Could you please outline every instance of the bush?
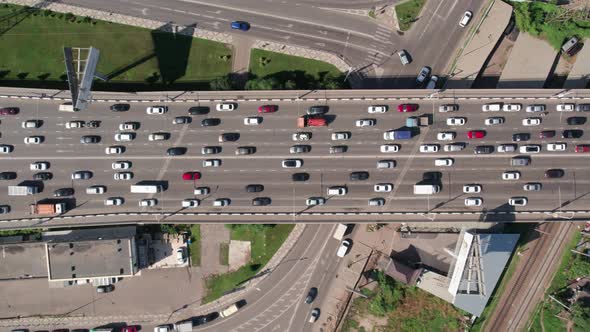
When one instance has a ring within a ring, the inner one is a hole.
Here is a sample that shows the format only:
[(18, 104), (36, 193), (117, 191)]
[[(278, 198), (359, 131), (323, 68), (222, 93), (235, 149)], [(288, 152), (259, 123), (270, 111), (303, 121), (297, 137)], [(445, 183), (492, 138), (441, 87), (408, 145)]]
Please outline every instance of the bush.
[(377, 291), (375, 296), (371, 298), (368, 307), (369, 312), (374, 315), (380, 317), (384, 317), (388, 312), (392, 312), (404, 297), (405, 296), (403, 288), (398, 285), (392, 278), (386, 275), (381, 271), (376, 271), (375, 274), (379, 287), (379, 291)]

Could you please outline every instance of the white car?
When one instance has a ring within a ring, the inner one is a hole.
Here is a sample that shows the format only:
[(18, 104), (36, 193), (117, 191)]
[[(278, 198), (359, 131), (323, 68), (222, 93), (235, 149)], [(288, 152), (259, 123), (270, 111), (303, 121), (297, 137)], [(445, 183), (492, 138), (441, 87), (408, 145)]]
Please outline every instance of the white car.
[(154, 328), (153, 332), (168, 332), (170, 331), (170, 327), (167, 325), (159, 325), (161, 326), (154, 327)]
[(399, 151), (400, 150), (400, 146), (396, 144), (384, 144), (380, 146), (380, 151), (383, 153), (394, 153)]
[(525, 126), (537, 126), (541, 124), (541, 118), (526, 118), (522, 120), (522, 125)]
[(227, 198), (221, 198), (213, 201), (213, 206), (216, 207), (223, 207), (228, 206), (231, 204), (231, 200)]
[(523, 185), (523, 190), (526, 191), (540, 191), (542, 188), (542, 184), (540, 183), (525, 183), (527, 184)]
[(440, 159), (436, 159), (435, 162), (435, 166), (451, 166), (454, 164), (454, 160), (451, 158), (442, 158)]
[(324, 205), (326, 201), (325, 198), (321, 197), (311, 197), (306, 200), (306, 206), (313, 206)]
[(210, 192), (210, 188), (208, 187), (198, 187), (194, 189), (194, 195), (208, 195)]
[(560, 142), (558, 143), (548, 143), (546, 146), (548, 151), (565, 151), (567, 148), (567, 144), (565, 143)]
[(483, 199), (479, 197), (469, 197), (465, 199), (464, 204), (466, 206), (481, 206), (483, 203)]
[(466, 11), (463, 16), (459, 23), (460, 28), (461, 27), (465, 27), (470, 21), (473, 15), (471, 11)]
[(113, 175), (114, 180), (121, 180), (119, 181), (127, 180), (131, 180), (133, 177), (133, 173), (131, 172), (118, 172)]
[(169, 133), (160, 132), (158, 133), (149, 134), (148, 136), (148, 140), (151, 141), (160, 141), (167, 140), (170, 135)]
[(24, 143), (27, 144), (41, 144), (42, 140), (42, 137), (40, 136), (28, 136), (24, 138)]
[(359, 119), (361, 120), (357, 120), (355, 124), (357, 128), (358, 127), (366, 127), (375, 126), (376, 124), (376, 120), (374, 119)]
[(330, 196), (343, 196), (347, 194), (348, 192), (348, 191), (347, 187), (343, 186), (335, 186), (333, 187), (328, 187), (327, 191), (327, 195)]
[(444, 147), (444, 151), (447, 152), (455, 152), (463, 150), (465, 148), (465, 144), (463, 143), (456, 143), (452, 144), (446, 144)]
[(448, 104), (444, 105), (440, 105), (439, 108), (439, 112), (453, 112), (458, 110), (458, 105), (454, 104)]
[(123, 204), (124, 202), (124, 198), (120, 197), (111, 197), (104, 200), (104, 205), (109, 206), (118, 206)]
[(419, 146), (419, 151), (423, 153), (431, 153), (438, 152), (439, 148), (439, 146), (435, 144), (423, 144)]
[(304, 162), (300, 159), (287, 159), (282, 161), (282, 167), (285, 168), (298, 168), (302, 167), (303, 163)]
[(517, 145), (515, 144), (501, 144), (499, 145), (498, 146), (497, 151), (500, 152), (504, 153), (515, 152), (516, 150)]
[(487, 118), (484, 123), (489, 126), (496, 125), (500, 125), (504, 123), (504, 118), (502, 117), (490, 117), (492, 118)]
[(538, 153), (541, 151), (541, 147), (540, 145), (536, 145), (530, 144), (532, 145), (524, 145), (519, 148), (520, 153)]
[(384, 113), (388, 111), (388, 106), (384, 105), (376, 105), (372, 106), (369, 106), (368, 109), (368, 113)]
[(462, 117), (451, 117), (446, 120), (446, 124), (450, 126), (461, 126), (465, 125), (466, 121), (466, 118)]
[(307, 141), (311, 139), (312, 134), (309, 132), (297, 132), (292, 135), (292, 140), (295, 141)]
[(194, 208), (199, 206), (200, 205), (200, 201), (197, 199), (184, 199), (182, 202), (182, 207), (185, 208)]
[(334, 140), (348, 140), (351, 138), (351, 134), (348, 132), (336, 132), (331, 135), (331, 139)]
[(5, 154), (11, 153), (13, 150), (14, 149), (13, 146), (4, 144), (1, 144), (0, 147), (0, 153)]
[(556, 105), (556, 110), (560, 112), (570, 112), (575, 110), (575, 104), (568, 103), (570, 104), (560, 104)]
[(514, 206), (526, 206), (528, 202), (528, 199), (525, 197), (511, 197), (508, 201), (509, 205)]
[(149, 207), (157, 205), (158, 203), (157, 199), (141, 199), (139, 202), (139, 206), (142, 207)]
[(126, 142), (131, 141), (135, 139), (135, 133), (125, 132), (121, 133), (118, 133), (114, 135), (114, 137), (115, 141), (124, 142)]
[(34, 171), (41, 170), (47, 170), (50, 166), (48, 162), (35, 162), (30, 164), (30, 170)]
[(124, 122), (126, 123), (121, 123), (119, 126), (119, 130), (123, 131), (130, 130), (136, 130), (139, 128), (139, 124), (135, 122)]
[(117, 161), (112, 163), (112, 168), (113, 170), (122, 169), (128, 169), (132, 167), (132, 166), (131, 162), (127, 161)]
[(106, 191), (106, 186), (98, 185), (94, 185), (96, 186), (91, 186), (87, 188), (86, 189), (86, 194), (104, 194)]
[(520, 172), (518, 171), (507, 171), (502, 173), (502, 180), (518, 180), (520, 177)]
[(168, 111), (168, 107), (166, 106), (151, 106), (146, 108), (146, 113), (149, 114), (164, 114)]
[(463, 186), (463, 193), (480, 193), (482, 190), (482, 186), (478, 184), (468, 184)]
[(368, 205), (371, 206), (381, 206), (385, 205), (385, 199), (380, 197), (376, 198), (372, 198), (368, 200)]
[(521, 110), (522, 106), (521, 104), (504, 104), (502, 108), (504, 112), (516, 112)]
[(342, 258), (343, 257), (347, 254), (352, 244), (350, 240), (346, 239), (342, 241), (340, 246), (337, 252), (337, 256)]
[(176, 258), (177, 264), (182, 264), (186, 263), (187, 258), (186, 256), (185, 247), (180, 247), (176, 249)]
[(29, 129), (39, 128), (41, 124), (41, 122), (37, 120), (28, 120), (22, 122), (22, 128)]
[(219, 111), (234, 111), (236, 107), (234, 106), (237, 106), (233, 103), (220, 103), (216, 105), (216, 110)]
[(391, 192), (393, 188), (393, 184), (389, 183), (379, 183), (374, 185), (374, 191), (377, 192)]
[(69, 129), (80, 128), (84, 127), (85, 122), (83, 121), (70, 121), (66, 123), (66, 128)]
[(124, 147), (120, 146), (110, 146), (105, 149), (105, 153), (108, 154), (122, 154), (124, 151)]
[(204, 160), (202, 164), (204, 168), (205, 167), (220, 167), (221, 163), (221, 160), (219, 159), (206, 159), (208, 160)]
[(247, 117), (245, 118), (244, 119), (244, 125), (258, 125), (262, 122), (262, 118), (260, 117)]
[(441, 132), (437, 134), (437, 140), (446, 141), (455, 139), (456, 135), (456, 133), (454, 132)]
[(541, 104), (536, 104), (534, 105), (530, 105), (526, 107), (526, 112), (544, 112), (546, 108), (546, 106)]

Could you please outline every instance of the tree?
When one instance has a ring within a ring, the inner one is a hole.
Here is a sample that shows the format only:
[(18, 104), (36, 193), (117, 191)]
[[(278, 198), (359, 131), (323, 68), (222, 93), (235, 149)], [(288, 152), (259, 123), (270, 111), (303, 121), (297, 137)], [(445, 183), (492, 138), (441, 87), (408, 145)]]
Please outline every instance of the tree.
[(219, 77), (211, 81), (210, 82), (210, 89), (216, 91), (222, 91), (233, 90), (234, 86), (233, 81), (229, 74), (224, 76), (220, 77)]

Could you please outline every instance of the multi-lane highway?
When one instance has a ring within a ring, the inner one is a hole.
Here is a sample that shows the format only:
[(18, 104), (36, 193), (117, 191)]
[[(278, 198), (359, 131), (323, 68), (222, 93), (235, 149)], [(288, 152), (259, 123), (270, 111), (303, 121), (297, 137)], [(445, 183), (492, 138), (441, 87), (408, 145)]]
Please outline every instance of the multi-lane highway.
[[(511, 100), (506, 102), (524, 104), (520, 112), (482, 112), (481, 105), (491, 101), (469, 100), (457, 101), (459, 108), (457, 112), (442, 113), (438, 111), (439, 105), (450, 101), (434, 99), (417, 101), (419, 109), (413, 113), (397, 113), (396, 106), (409, 101), (387, 102), (389, 112), (369, 115), (366, 108), (383, 102), (365, 101), (328, 102), (330, 126), (303, 129), (313, 134), (307, 142), (293, 142), (292, 135), (297, 132), (296, 119), (318, 102), (301, 100), (286, 102), (238, 102), (235, 112), (215, 111), (215, 102), (199, 103), (210, 108), (209, 114), (191, 116), (192, 123), (185, 125), (172, 124), (175, 116), (188, 116), (187, 110), (198, 103), (170, 103), (168, 113), (161, 115), (146, 115), (146, 103), (134, 103), (128, 112), (111, 112), (107, 103), (94, 103), (86, 111), (75, 113), (57, 111), (58, 103), (47, 101), (14, 101), (9, 105), (21, 107), (20, 114), (3, 116), (0, 127), (2, 144), (14, 145), (14, 152), (2, 155), (2, 172), (17, 172), (17, 179), (2, 181), (1, 203), (10, 206), (12, 211), (1, 219), (14, 219), (30, 217), (28, 205), (52, 196), (55, 189), (72, 187), (75, 191), (75, 199), (68, 200), (70, 210), (66, 215), (76, 215), (109, 212), (204, 212), (214, 214), (248, 212), (265, 213), (274, 212), (304, 214), (328, 212), (352, 213), (367, 212), (451, 213), (476, 212), (496, 213), (533, 211), (584, 210), (587, 204), (590, 180), (586, 167), (590, 153), (575, 153), (575, 146), (588, 143), (586, 135), (576, 139), (560, 138), (564, 129), (585, 129), (587, 125), (566, 125), (567, 117), (586, 115), (582, 112), (556, 112), (556, 100)], [(28, 165), (38, 161), (49, 161), (53, 180), (44, 181), (41, 194), (29, 196), (8, 196), (5, 188), (34, 178)], [(510, 160), (520, 152), (475, 155), (474, 150), (477, 145), (497, 145), (504, 144), (541, 144), (541, 152), (529, 155), (532, 161), (527, 167), (511, 167)], [(434, 122), (411, 139), (400, 141), (384, 141), (384, 131), (404, 127), (407, 116), (429, 114)], [(437, 195), (414, 195), (412, 187), (430, 172), (438, 172), (442, 189)], [(129, 186), (143, 180), (165, 181), (169, 189), (157, 194), (130, 194)], [(140, 122), (135, 139), (129, 142), (118, 142), (113, 138), (122, 122)], [(112, 170), (112, 162), (129, 160), (134, 179), (127, 181), (114, 180), (114, 174), (124, 170)], [(100, 121), (100, 128), (66, 129), (65, 123), (73, 120)], [(524, 107), (533, 103), (547, 104), (548, 115), (542, 116), (525, 112)], [(303, 166), (298, 169), (282, 168), (282, 161), (290, 158), (302, 159)], [(343, 196), (328, 196), (327, 189), (332, 186), (346, 186), (349, 192)], [(276, 113), (257, 114), (257, 107), (265, 103), (279, 105)], [(121, 155), (105, 155), (105, 147), (122, 144), (127, 150)], [(102, 195), (86, 195), (86, 187), (103, 184), (108, 190)], [(71, 173), (82, 170), (92, 171), (93, 177), (88, 180), (72, 180)], [(529, 204), (521, 207), (508, 206), (508, 198), (526, 196)], [(188, 152), (181, 156), (166, 156), (166, 150), (173, 146), (186, 147)], [(42, 127), (35, 129), (22, 129), (21, 122), (32, 119), (42, 120)], [(563, 178), (549, 179), (544, 177), (545, 171), (554, 168), (564, 169)], [(181, 208), (182, 199), (199, 198), (201, 206), (191, 209)], [(512, 181), (501, 180), (502, 172), (510, 170), (520, 171), (520, 179)], [(464, 184), (480, 184), (483, 192), (476, 194), (463, 194)], [(465, 198), (475, 196), (484, 199), (481, 207), (465, 207)], [(350, 181), (350, 173), (363, 170), (370, 174), (366, 181)], [(148, 135), (156, 132), (170, 133), (170, 139), (163, 141), (148, 141)], [(420, 144), (437, 144), (441, 149), (435, 153), (419, 153)], [(305, 206), (308, 197), (324, 197), (328, 201), (322, 206)], [(566, 151), (547, 151), (546, 143), (563, 142), (567, 144)], [(354, 121), (365, 118), (376, 119), (376, 126), (357, 128)], [(443, 152), (444, 144), (464, 142), (463, 151)], [(234, 142), (218, 142), (221, 133), (238, 133), (240, 138)], [(101, 135), (99, 144), (80, 144), (83, 135)], [(350, 141), (332, 141), (331, 134), (344, 131), (351, 133)], [(109, 197), (123, 197), (124, 205), (105, 207), (104, 200)], [(195, 181), (182, 180), (183, 172), (200, 171), (203, 177)], [(309, 153), (292, 154), (289, 149), (296, 144), (310, 145)], [(465, 126), (447, 126), (448, 117), (466, 117)], [(23, 138), (34, 135), (45, 137), (40, 145), (26, 145)], [(256, 153), (249, 155), (235, 155), (236, 149), (242, 146), (256, 147)], [(158, 206), (141, 208), (138, 203), (143, 198), (157, 198)], [(524, 127), (521, 120), (536, 116), (543, 122), (538, 126)], [(398, 153), (381, 153), (380, 145), (400, 144)], [(444, 131), (456, 133), (454, 141), (438, 141), (437, 134)], [(506, 123), (487, 127), (483, 122), (490, 117), (503, 117)], [(374, 192), (374, 185), (387, 182), (393, 186), (392, 192)], [(251, 206), (255, 197), (269, 197), (272, 203), (267, 206)], [(244, 117), (262, 116), (262, 123), (254, 126), (244, 125)], [(531, 133), (528, 142), (512, 142), (513, 133)], [(523, 185), (532, 182), (543, 183), (541, 191), (523, 191)], [(379, 160), (395, 160), (396, 168), (376, 169)], [(201, 127), (204, 118), (220, 118), (220, 126)], [(449, 167), (435, 166), (435, 159), (452, 158), (455, 164)], [(484, 139), (467, 139), (470, 130), (485, 130)], [(202, 155), (205, 146), (219, 146), (222, 152), (212, 155)], [(329, 154), (330, 146), (345, 145), (349, 149), (346, 153)], [(213, 200), (227, 197), (232, 203), (226, 207), (213, 207)], [(293, 173), (309, 173), (309, 180), (297, 183), (292, 180)], [(245, 186), (260, 183), (265, 190), (255, 193), (246, 192)], [(220, 159), (221, 167), (202, 167), (205, 159)], [(210, 187), (210, 195), (194, 196), (194, 188)], [(368, 206), (368, 200), (380, 197), (386, 201), (384, 206)], [(545, 130), (556, 130), (555, 138), (540, 138), (539, 133)]]

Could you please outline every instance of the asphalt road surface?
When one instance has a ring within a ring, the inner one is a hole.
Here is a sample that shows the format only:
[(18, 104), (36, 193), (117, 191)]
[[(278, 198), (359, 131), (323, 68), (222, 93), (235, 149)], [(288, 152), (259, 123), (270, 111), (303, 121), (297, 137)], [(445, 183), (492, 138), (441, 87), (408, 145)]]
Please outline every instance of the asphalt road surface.
[[(30, 162), (50, 161), (53, 180), (45, 181), (42, 193), (32, 196), (8, 196), (5, 188), (0, 194), (0, 203), (10, 205), (13, 211), (1, 219), (29, 217), (29, 204), (51, 196), (55, 189), (72, 187), (75, 191), (75, 200), (69, 201), (72, 215), (112, 212), (261, 212), (366, 212), (383, 211), (430, 212), (527, 211), (584, 210), (587, 205), (590, 180), (586, 165), (590, 153), (574, 153), (576, 144), (588, 144), (587, 135), (577, 139), (561, 139), (563, 129), (585, 129), (587, 125), (570, 126), (565, 123), (567, 117), (585, 115), (579, 112), (555, 112), (555, 101), (547, 102), (549, 113), (539, 126), (524, 127), (521, 120), (535, 115), (525, 112), (481, 112), (481, 101), (460, 101), (460, 111), (451, 113), (439, 113), (437, 99), (419, 102), (418, 112), (399, 114), (392, 103), (387, 113), (367, 114), (367, 101), (330, 102), (328, 115), (332, 121), (328, 127), (305, 128), (313, 134), (311, 140), (301, 143), (292, 141), (291, 135), (296, 132), (296, 121), (313, 102), (280, 102), (277, 113), (259, 114), (255, 111), (260, 103), (242, 101), (234, 112), (217, 112), (214, 103), (201, 104), (212, 107), (208, 115), (193, 116), (190, 125), (174, 125), (171, 120), (176, 116), (185, 116), (191, 104), (173, 103), (166, 115), (146, 115), (145, 104), (133, 104), (129, 112), (110, 112), (106, 104), (93, 104), (87, 111), (76, 113), (58, 112), (56, 102), (20, 101), (14, 105), (22, 109), (18, 115), (2, 117), (0, 143), (14, 145), (14, 153), (1, 155), (3, 172), (17, 172), (17, 179), (1, 181), (4, 188), (32, 179), (34, 172), (29, 170)], [(514, 144), (541, 144), (541, 153), (529, 154), (533, 162), (528, 167), (510, 167), (510, 158), (522, 153), (494, 153), (487, 155), (474, 155), (474, 146), (512, 143), (513, 133), (531, 133), (531, 141)], [(383, 141), (383, 131), (403, 127), (407, 116), (429, 113), (433, 119), (432, 125), (420, 128), (420, 133), (408, 141)], [(413, 195), (413, 186), (430, 172), (439, 172), (441, 192), (435, 195)], [(129, 193), (129, 186), (143, 180), (165, 181), (168, 190), (154, 195)], [(116, 142), (114, 138), (120, 123), (137, 120), (141, 124), (132, 142)], [(116, 182), (111, 164), (117, 161), (132, 162), (133, 180)], [(100, 120), (100, 128), (65, 129), (65, 123), (71, 120)], [(281, 168), (282, 161), (290, 158), (302, 159), (303, 167), (298, 169)], [(172, 146), (187, 147), (188, 153), (183, 156), (166, 157), (166, 150)], [(443, 145), (462, 141), (467, 147), (460, 152), (442, 152)], [(545, 170), (558, 167), (566, 172), (563, 178), (544, 179)], [(525, 195), (529, 201), (525, 207), (508, 206), (508, 198)], [(188, 198), (199, 198), (202, 206), (192, 209), (181, 209), (181, 201)], [(481, 194), (463, 194), (462, 185), (476, 183), (483, 187)], [(88, 195), (85, 190), (92, 185), (107, 185), (106, 195)], [(349, 192), (344, 196), (328, 196), (327, 189), (332, 186), (346, 186)], [(325, 206), (306, 207), (305, 200), (313, 196), (326, 197)], [(503, 181), (500, 176), (507, 170), (520, 170), (521, 178), (515, 181)], [(547, 152), (546, 143), (565, 142), (568, 150), (561, 152)], [(156, 132), (171, 133), (168, 141), (148, 142), (148, 135)], [(105, 147), (124, 144), (126, 151), (121, 155), (105, 155)], [(92, 171), (91, 180), (71, 180), (71, 173), (81, 170)], [(451, 116), (467, 117), (465, 126), (447, 126), (446, 119)], [(376, 127), (355, 128), (355, 121), (362, 118), (376, 119)], [(102, 136), (99, 144), (80, 144), (80, 137), (91, 134)], [(482, 207), (465, 207), (464, 199), (470, 196), (482, 197)], [(309, 144), (310, 153), (291, 154), (288, 149), (296, 144)], [(124, 205), (105, 207), (103, 202), (106, 197), (124, 197)], [(44, 121), (39, 129), (22, 129), (21, 122), (32, 119)], [(230, 132), (240, 134), (236, 142), (218, 142), (219, 134)], [(370, 177), (364, 181), (350, 181), (349, 176), (353, 171), (367, 171)], [(200, 121), (208, 117), (220, 118), (221, 124), (215, 127), (200, 127)], [(203, 179), (195, 181), (181, 180), (185, 171), (200, 171)], [(270, 206), (252, 207), (252, 200), (257, 197), (269, 197), (273, 202)], [(490, 116), (504, 117), (505, 124), (485, 127), (484, 120)], [(419, 145), (439, 144), (441, 151), (434, 153), (419, 153)], [(436, 135), (444, 130), (457, 133), (454, 141), (438, 141)], [(331, 141), (331, 133), (349, 131), (352, 139), (345, 141)], [(544, 188), (537, 192), (524, 192), (523, 185), (530, 182), (541, 182)], [(380, 144), (400, 144), (398, 153), (380, 153)], [(378, 160), (396, 160), (396, 169), (376, 169)], [(246, 116), (262, 116), (263, 122), (256, 126), (246, 126), (243, 122)], [(389, 183), (394, 186), (392, 192), (374, 193), (374, 184)], [(311, 178), (304, 182), (292, 182), (291, 177), (294, 172), (308, 172)], [(207, 185), (212, 190), (208, 196), (193, 196), (193, 188)], [(139, 207), (138, 202), (144, 198), (157, 198), (158, 205), (150, 208)], [(26, 145), (23, 138), (33, 135), (45, 137), (40, 145)], [(239, 146), (255, 146), (256, 153), (249, 155), (235, 155)], [(368, 207), (368, 199), (382, 197), (387, 201), (383, 207)], [(469, 130), (486, 130), (484, 139), (467, 139)], [(220, 146), (221, 154), (201, 155), (204, 146)], [(539, 131), (556, 129), (556, 138), (540, 140)], [(232, 205), (222, 208), (211, 206), (217, 198), (229, 198)], [(329, 148), (335, 145), (348, 145), (347, 153), (329, 154)], [(435, 166), (435, 159), (450, 158), (455, 161), (452, 167)], [(262, 184), (265, 191), (247, 194), (245, 185)], [(205, 159), (221, 159), (221, 167), (202, 167)]]
[[(363, 8), (367, 10), (384, 3), (380, 2), (351, 5), (351, 1), (266, 1), (250, 0), (240, 1), (230, 0), (210, 1), (188, 0), (169, 0), (164, 4), (157, 0), (136, 1), (130, 0), (109, 0), (105, 1), (87, 0), (64, 0), (66, 4), (177, 24), (183, 26), (196, 25), (197, 29), (234, 33), (234, 38), (253, 38), (326, 51), (338, 55), (368, 79), (363, 84), (367, 87), (415, 87), (414, 79), (422, 66), (431, 66), (434, 74), (443, 74), (447, 63), (452, 60), (461, 39), (468, 29), (459, 27), (458, 23), (466, 10), (477, 13), (485, 1), (479, 0), (429, 1), (412, 28), (403, 35), (367, 16), (349, 14), (337, 9)], [(237, 20), (246, 21), (252, 25), (248, 32), (231, 30), (230, 23)], [(406, 48), (414, 61), (406, 66), (402, 66), (396, 52)]]

